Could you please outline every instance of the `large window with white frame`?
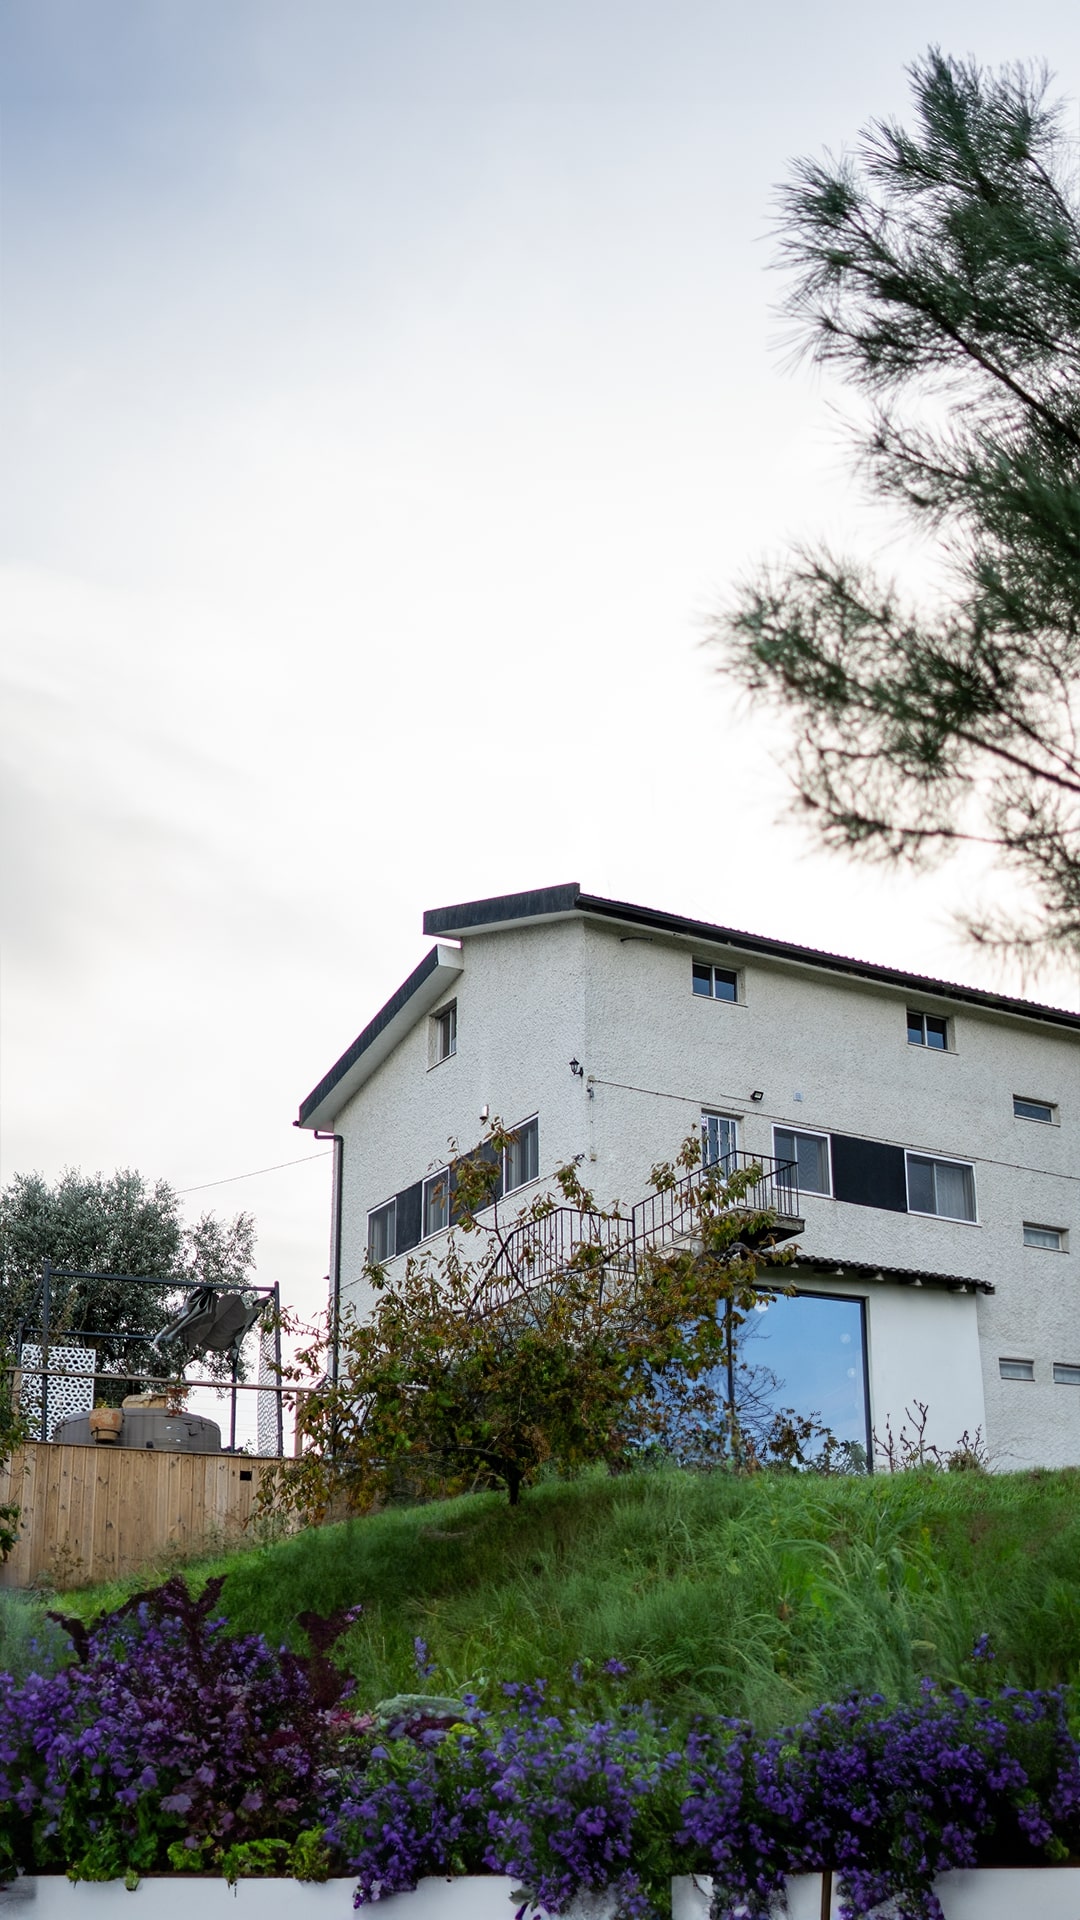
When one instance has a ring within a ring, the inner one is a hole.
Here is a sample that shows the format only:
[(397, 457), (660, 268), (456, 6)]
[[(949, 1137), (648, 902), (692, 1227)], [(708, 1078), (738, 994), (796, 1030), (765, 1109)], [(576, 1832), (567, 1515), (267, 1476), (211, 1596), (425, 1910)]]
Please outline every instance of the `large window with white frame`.
[(425, 1180), (423, 1188), (423, 1234), (425, 1238), (449, 1228), (451, 1208), (450, 1169), (444, 1168)]
[(738, 1148), (738, 1123), (735, 1117), (703, 1109), (701, 1118), (702, 1166), (719, 1166), (726, 1170), (735, 1167)]
[(829, 1142), (828, 1135), (775, 1126), (773, 1132), (775, 1158), (782, 1162), (795, 1163), (796, 1179), (800, 1193), (816, 1194), (828, 1197), (832, 1191)]
[(536, 1179), (539, 1171), (538, 1138), (538, 1119), (534, 1116), (514, 1129), (512, 1136), (503, 1153), (502, 1186), (505, 1194)]
[(977, 1218), (974, 1168), (970, 1163), (909, 1152), (906, 1156), (908, 1201), (909, 1211), (964, 1222), (975, 1223)]
[(396, 1253), (396, 1197), (368, 1214), (368, 1234), (367, 1257), (374, 1264), (381, 1264), (393, 1258)]

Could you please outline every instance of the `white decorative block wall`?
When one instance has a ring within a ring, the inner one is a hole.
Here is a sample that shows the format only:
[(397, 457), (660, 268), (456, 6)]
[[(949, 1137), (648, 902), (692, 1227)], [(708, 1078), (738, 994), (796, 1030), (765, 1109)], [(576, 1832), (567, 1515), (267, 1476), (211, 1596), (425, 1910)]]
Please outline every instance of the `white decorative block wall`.
[[(46, 1436), (50, 1440), (57, 1423), (72, 1415), (84, 1415), (93, 1409), (94, 1401), (94, 1373), (97, 1357), (94, 1350), (79, 1347), (50, 1345), (48, 1352), (48, 1418)], [(43, 1380), (39, 1370), (42, 1366), (42, 1347), (37, 1344), (24, 1343), (21, 1350), (20, 1364), (22, 1371), (20, 1394), (20, 1410), (29, 1423), (35, 1438), (40, 1432)], [(64, 1375), (81, 1375), (89, 1377), (75, 1378)]]

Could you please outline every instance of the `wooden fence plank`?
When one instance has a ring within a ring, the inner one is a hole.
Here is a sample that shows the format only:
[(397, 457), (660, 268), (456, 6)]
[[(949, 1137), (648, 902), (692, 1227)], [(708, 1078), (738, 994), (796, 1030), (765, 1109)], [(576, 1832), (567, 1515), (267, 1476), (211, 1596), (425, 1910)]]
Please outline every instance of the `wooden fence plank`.
[(187, 1555), (241, 1538), (253, 1512), (260, 1478), (272, 1463), (244, 1456), (190, 1454), (99, 1446), (81, 1447), (31, 1441), (0, 1472), (0, 1504), (15, 1502), (21, 1507), (19, 1543), (0, 1567), (0, 1587), (27, 1587), (45, 1583), (73, 1586), (121, 1577), (174, 1555)]

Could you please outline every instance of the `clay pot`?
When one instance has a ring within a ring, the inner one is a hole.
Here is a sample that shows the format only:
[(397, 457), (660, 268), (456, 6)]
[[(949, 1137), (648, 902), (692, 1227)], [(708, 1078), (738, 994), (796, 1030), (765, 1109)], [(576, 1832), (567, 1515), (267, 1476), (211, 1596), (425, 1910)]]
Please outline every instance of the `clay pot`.
[(97, 1444), (118, 1444), (124, 1417), (122, 1408), (94, 1408), (89, 1415), (89, 1425), (92, 1438)]

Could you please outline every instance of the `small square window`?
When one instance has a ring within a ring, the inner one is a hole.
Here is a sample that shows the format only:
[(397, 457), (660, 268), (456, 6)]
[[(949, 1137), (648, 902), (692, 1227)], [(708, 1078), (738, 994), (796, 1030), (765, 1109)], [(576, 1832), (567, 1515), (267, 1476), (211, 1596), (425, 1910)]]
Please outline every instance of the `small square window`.
[(692, 988), (695, 996), (710, 997), (732, 1003), (738, 1002), (738, 972), (695, 960), (692, 964)]
[(907, 1009), (907, 1035), (909, 1044), (920, 1046), (933, 1050), (948, 1050), (948, 1024), (947, 1019), (914, 1010)]
[(1023, 1227), (1023, 1244), (1026, 1246), (1061, 1252), (1066, 1251), (1066, 1234), (1064, 1229), (1045, 1226), (1024, 1222)]
[(1052, 1125), (1056, 1117), (1056, 1107), (1051, 1103), (1013, 1095), (1013, 1116)]
[(396, 1198), (368, 1214), (368, 1260), (373, 1264), (380, 1264), (394, 1257), (396, 1252)]
[(977, 1220), (975, 1194), (974, 1168), (969, 1164), (908, 1153), (906, 1157), (907, 1171), (908, 1205), (910, 1211), (973, 1223)]
[(510, 1142), (504, 1150), (503, 1165), (503, 1191), (507, 1192), (524, 1185), (538, 1177), (538, 1120), (533, 1118), (516, 1129)]
[(1034, 1361), (1011, 1358), (999, 1358), (999, 1371), (1001, 1379), (1019, 1381), (1034, 1381)]
[(457, 1016), (456, 1002), (452, 1002), (447, 1006), (441, 1009), (433, 1016), (432, 1024), (433, 1034), (433, 1063), (437, 1064), (456, 1054)]
[(428, 1237), (446, 1229), (450, 1223), (450, 1171), (444, 1168), (424, 1182), (423, 1193), (423, 1236)]
[(1072, 1386), (1080, 1386), (1080, 1365), (1060, 1363), (1053, 1363), (1053, 1379), (1056, 1384), (1062, 1384)]
[(774, 1128), (774, 1155), (780, 1162), (795, 1163), (797, 1184), (801, 1192), (831, 1196), (829, 1143), (827, 1136), (796, 1131), (789, 1129)]

